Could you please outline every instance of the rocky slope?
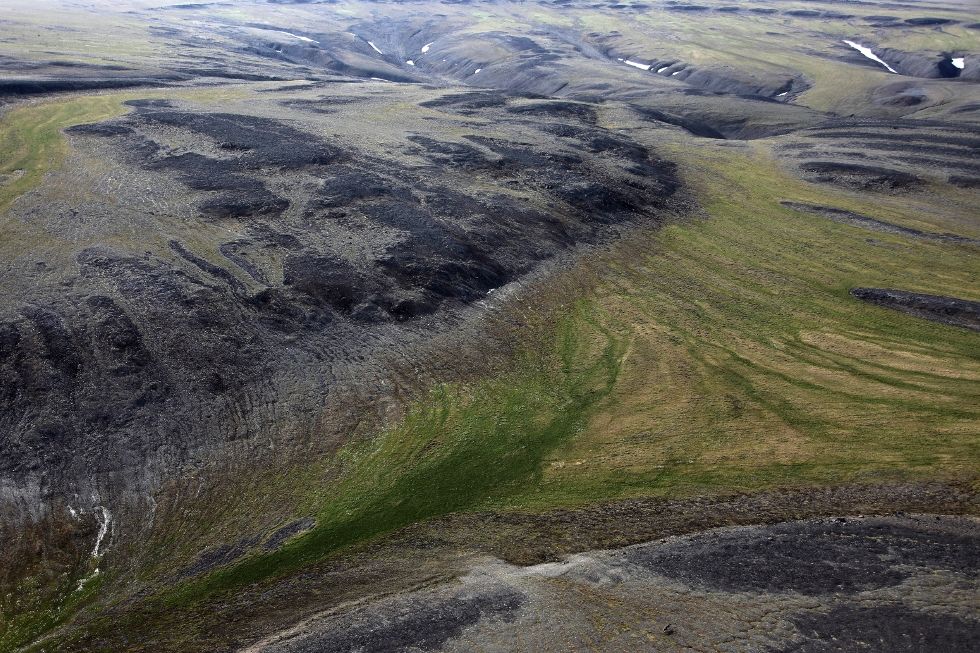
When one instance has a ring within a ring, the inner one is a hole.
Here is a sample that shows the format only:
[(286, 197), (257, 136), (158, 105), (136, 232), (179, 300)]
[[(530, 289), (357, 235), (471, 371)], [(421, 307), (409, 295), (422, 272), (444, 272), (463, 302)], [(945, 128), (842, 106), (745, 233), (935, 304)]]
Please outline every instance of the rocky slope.
[[(172, 100), (131, 100), (132, 112), (116, 120), (69, 128), (74, 162), (10, 208), (10, 216), (49, 238), (40, 247), (8, 259), (7, 307), (3, 327), (5, 529), (10, 539), (27, 523), (54, 522), (88, 540), (111, 518), (105, 544), (127, 539), (149, 526), (144, 517), (165, 487), (201, 466), (257, 465), (325, 454), (348, 439), (358, 422), (379, 424), (386, 408), (434, 373), (448, 380), (464, 372), (458, 364), (423, 354), (431, 342), (455, 333), (463, 344), (479, 336), (481, 316), (500, 294), (583, 247), (607, 241), (628, 226), (655, 225), (680, 185), (671, 164), (646, 147), (598, 125), (592, 105), (483, 93), (418, 90), (400, 93), (407, 108), (393, 115), (384, 85), (371, 83), (262, 94), (239, 112), (207, 110)], [(350, 134), (325, 136), (368, 112), (388, 112), (388, 122), (362, 142)], [(544, 126), (569, 132), (557, 140), (527, 118), (534, 115), (556, 117)], [(446, 138), (447, 122), (458, 135)]]

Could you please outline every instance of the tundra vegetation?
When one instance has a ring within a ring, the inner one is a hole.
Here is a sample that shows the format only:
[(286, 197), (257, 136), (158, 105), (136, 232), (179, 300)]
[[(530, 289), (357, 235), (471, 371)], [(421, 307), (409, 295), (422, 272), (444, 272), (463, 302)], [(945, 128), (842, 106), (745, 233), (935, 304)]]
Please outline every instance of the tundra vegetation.
[[(967, 3), (697, 3), (174, 3), (129, 0), (125, 5), (12, 2), (0, 54), (0, 250), (5, 268), (0, 319), (0, 537), (0, 651), (426, 650), (636, 650), (636, 646), (786, 648), (871, 638), (894, 650), (921, 639), (966, 651), (976, 638), (976, 487), (980, 450), (980, 224), (976, 209), (980, 184), (980, 19)], [(738, 549), (747, 557), (735, 566), (719, 552)], [(881, 545), (902, 561), (881, 568)], [(560, 617), (568, 630), (555, 634), (542, 625)]]

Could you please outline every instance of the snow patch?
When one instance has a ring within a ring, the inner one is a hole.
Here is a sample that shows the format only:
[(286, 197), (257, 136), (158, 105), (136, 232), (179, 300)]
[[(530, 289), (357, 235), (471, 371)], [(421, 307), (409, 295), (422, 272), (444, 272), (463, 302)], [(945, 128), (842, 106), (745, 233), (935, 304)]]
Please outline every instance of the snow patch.
[(379, 54), (384, 54), (373, 42), (369, 41), (367, 41), (370, 46)]
[(665, 71), (670, 67), (668, 66), (664, 66), (656, 71), (659, 75), (659, 73), (663, 73)]
[(626, 59), (624, 63), (630, 66), (646, 71), (648, 71), (651, 67), (650, 65), (644, 64)]
[(963, 70), (965, 66), (965, 57), (959, 57), (957, 58), (951, 58), (951, 64), (958, 69)]
[(405, 63), (410, 66), (415, 66), (415, 62), (412, 60), (407, 60)]
[(426, 44), (420, 49), (423, 54), (428, 52), (430, 48), (434, 43), (435, 42), (431, 42)]
[(75, 509), (68, 505), (68, 509), (72, 517), (73, 518), (77, 519), (78, 517), (78, 513)]
[(788, 92), (784, 92), (777, 94), (776, 98), (777, 97), (782, 97), (786, 96)]
[(75, 591), (77, 592), (82, 590), (86, 583), (96, 577), (100, 574), (100, 569), (96, 568), (93, 573), (86, 577), (81, 579), (78, 583), (77, 587)]
[(302, 41), (319, 44), (319, 42), (310, 38), (283, 31), (279, 31), (279, 33), (298, 39)]
[(473, 74), (477, 74), (481, 72), (482, 68), (477, 68), (474, 72)]
[(843, 40), (844, 43), (860, 52), (866, 57), (884, 66), (889, 72), (899, 74), (891, 66), (874, 54), (871, 49), (862, 45), (849, 40)]
[(111, 519), (111, 513), (104, 506), (97, 506), (95, 510), (96, 512), (96, 517), (99, 522), (99, 530), (93, 550), (91, 554), (92, 557), (99, 557), (101, 545), (108, 532), (109, 526)]
[(676, 71), (672, 73), (671, 72), (671, 76), (675, 76), (680, 74), (681, 71)]

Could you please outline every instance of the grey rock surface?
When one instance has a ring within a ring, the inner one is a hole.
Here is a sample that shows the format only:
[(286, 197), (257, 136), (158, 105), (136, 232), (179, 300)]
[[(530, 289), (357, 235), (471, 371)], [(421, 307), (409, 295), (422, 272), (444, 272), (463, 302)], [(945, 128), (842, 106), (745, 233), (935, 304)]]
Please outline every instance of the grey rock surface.
[(927, 515), (839, 518), (721, 529), (614, 550), (577, 554), (562, 561), (523, 568), (490, 561), (474, 568), (456, 584), (351, 606), (309, 621), (245, 650), (251, 653), (315, 653), (421, 651), (774, 651), (971, 651), (980, 643), (980, 623), (975, 612), (980, 558), (980, 524), (976, 519)]

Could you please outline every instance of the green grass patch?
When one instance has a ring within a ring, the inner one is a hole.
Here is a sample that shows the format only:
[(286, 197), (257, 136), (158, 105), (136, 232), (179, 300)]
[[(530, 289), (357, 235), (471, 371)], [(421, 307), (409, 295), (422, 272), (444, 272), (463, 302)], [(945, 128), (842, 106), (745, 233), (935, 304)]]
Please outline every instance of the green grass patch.
[(477, 506), (518, 491), (535, 481), (549, 452), (585, 427), (591, 409), (613, 389), (624, 345), (605, 324), (605, 317), (591, 301), (580, 301), (566, 310), (547, 346), (520, 354), (514, 371), (480, 383), (439, 385), (410, 411), (402, 424), (367, 442), (356, 443), (342, 450), (336, 463), (342, 468), (319, 510), (317, 528), (275, 552), (260, 555), (187, 584), (160, 598), (165, 605), (184, 608), (213, 595), (236, 591), (248, 585), (296, 571), (348, 546), (415, 522)]
[[(102, 576), (93, 576), (81, 582), (71, 578), (63, 578), (60, 599), (52, 601), (44, 601), (42, 605), (29, 611), (21, 612), (11, 618), (0, 619), (0, 651), (11, 651), (29, 644), (63, 623), (81, 608), (94, 600), (98, 595), (104, 580)], [(27, 588), (22, 587), (18, 590), (26, 592)]]
[(112, 95), (77, 97), (45, 103), (33, 103), (17, 107), (0, 116), (0, 199), (0, 213), (4, 212), (15, 198), (38, 185), (46, 172), (61, 165), (69, 149), (61, 130), (75, 125), (106, 120), (126, 112), (126, 108), (121, 106), (119, 97)]
[(103, 121), (119, 116), (130, 110), (122, 103), (129, 99), (168, 97), (188, 100), (203, 104), (232, 102), (246, 97), (249, 91), (240, 85), (205, 89), (137, 90), (103, 94), (78, 96), (43, 102), (30, 102), (11, 108), (0, 116), (0, 216), (13, 200), (37, 186), (47, 172), (61, 167), (69, 151), (69, 146), (62, 130), (72, 126)]
[[(630, 352), (617, 383), (582, 434), (558, 447), (538, 483), (498, 504), (502, 508), (538, 509), (630, 496), (675, 496), (795, 485), (970, 477), (980, 462), (980, 354), (975, 333), (862, 303), (847, 292), (855, 286), (890, 287), (976, 299), (980, 266), (976, 247), (928, 242), (863, 230), (786, 209), (778, 201), (788, 199), (848, 208), (872, 216), (881, 212), (871, 199), (801, 182), (779, 170), (761, 145), (753, 154), (704, 150), (677, 150), (690, 184), (699, 189), (709, 219), (676, 224), (616, 255), (598, 304), (619, 319)], [(941, 222), (943, 211), (937, 208), (932, 216)]]

